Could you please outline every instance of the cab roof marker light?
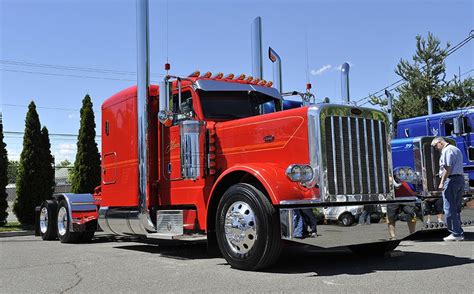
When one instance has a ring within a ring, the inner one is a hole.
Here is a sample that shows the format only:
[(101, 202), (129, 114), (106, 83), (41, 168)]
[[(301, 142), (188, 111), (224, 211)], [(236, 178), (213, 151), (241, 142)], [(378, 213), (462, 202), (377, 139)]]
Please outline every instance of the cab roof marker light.
[(250, 83), (253, 84), (258, 84), (260, 81), (261, 80), (257, 78), (255, 79)]
[(244, 80), (246, 76), (245, 74), (241, 74), (234, 79), (236, 80)]
[(258, 84), (258, 85), (263, 86), (265, 86), (267, 82), (265, 81), (267, 80), (262, 79)]
[(200, 71), (196, 71), (192, 72), (192, 73), (187, 76), (189, 77), (199, 77), (200, 75)]
[(222, 79), (224, 75), (223, 74), (222, 72), (219, 72), (212, 77), (212, 78), (217, 79)]
[(210, 78), (212, 75), (212, 73), (208, 71), (208, 72), (205, 73), (201, 76), (199, 77), (204, 78)]
[(235, 75), (233, 73), (229, 73), (228, 75), (223, 78), (225, 79), (233, 79)]
[(249, 83), (252, 82), (253, 78), (252, 76), (248, 76), (245, 81)]
[(272, 87), (273, 86), (273, 82), (271, 81), (270, 81), (265, 85), (268, 87)]

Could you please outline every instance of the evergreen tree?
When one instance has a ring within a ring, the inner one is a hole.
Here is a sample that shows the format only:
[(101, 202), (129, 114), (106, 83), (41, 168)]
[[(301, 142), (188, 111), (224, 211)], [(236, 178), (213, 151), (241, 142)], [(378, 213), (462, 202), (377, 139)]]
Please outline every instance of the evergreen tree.
[(9, 160), (8, 162), (7, 169), (8, 183), (16, 183), (17, 175), (19, 167), (19, 162), (17, 161), (11, 161)]
[(100, 157), (95, 139), (96, 134), (95, 129), (95, 123), (93, 110), (92, 106), (93, 106), (90, 96), (86, 95), (83, 100), (83, 103), (80, 112), (81, 121), (77, 146), (77, 152), (74, 166), (74, 170), (72, 182), (72, 193), (92, 193), (95, 187), (100, 186)]
[(42, 185), (38, 193), (41, 200), (51, 199), (54, 192), (55, 184), (55, 178), (54, 159), (51, 153), (51, 146), (49, 138), (49, 133), (47, 128), (43, 127), (41, 131), (41, 165), (40, 171), (42, 179)]
[(17, 198), (15, 199), (13, 210), (21, 224), (34, 224), (34, 217), (35, 207), (40, 205), (44, 199), (38, 192), (44, 190), (41, 188), (45, 185), (41, 170), (44, 165), (42, 162), (43, 156), (42, 148), (43, 142), (40, 123), (36, 108), (35, 103), (31, 102), (28, 107), (28, 110), (25, 121), (25, 128), (23, 142), (23, 149), (20, 156), (20, 164), (18, 170), (16, 185)]
[[(442, 97), (443, 98), (446, 92), (445, 73), (446, 68), (444, 60), (447, 56), (447, 49), (450, 47), (449, 42), (443, 49), (440, 45), (440, 41), (429, 32), (426, 41), (420, 34), (416, 38), (416, 52), (412, 59), (412, 63), (406, 60), (401, 59), (395, 71), (404, 81), (402, 85), (396, 88), (398, 94), (398, 99), (394, 99), (393, 104), (393, 111), (394, 121), (396, 122), (400, 119), (424, 115), (428, 114), (427, 96), (431, 96), (433, 101), (433, 112), (436, 113), (444, 110)], [(370, 98), (372, 104), (378, 104), (386, 108), (387, 102), (386, 98), (375, 97)]]
[(1, 118), (1, 112), (0, 115), (0, 227), (6, 224), (8, 215), (7, 210), (8, 206), (7, 199), (8, 194), (6, 192), (6, 187), (8, 183), (7, 168), (8, 162), (6, 146), (4, 142), (3, 128), (3, 124)]
[(455, 77), (453, 81), (450, 81), (447, 85), (446, 100), (443, 105), (443, 109), (447, 111), (470, 106), (474, 106), (474, 78), (469, 77), (464, 80), (460, 80)]

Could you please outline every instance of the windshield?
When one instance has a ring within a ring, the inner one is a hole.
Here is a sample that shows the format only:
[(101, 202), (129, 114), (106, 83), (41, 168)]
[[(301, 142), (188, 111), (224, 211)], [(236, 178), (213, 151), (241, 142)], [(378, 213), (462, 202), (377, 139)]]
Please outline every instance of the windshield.
[(275, 112), (277, 99), (259, 92), (253, 91), (207, 91), (199, 90), (199, 94), (203, 113), (206, 118), (223, 119), (230, 119), (250, 117), (266, 113)]

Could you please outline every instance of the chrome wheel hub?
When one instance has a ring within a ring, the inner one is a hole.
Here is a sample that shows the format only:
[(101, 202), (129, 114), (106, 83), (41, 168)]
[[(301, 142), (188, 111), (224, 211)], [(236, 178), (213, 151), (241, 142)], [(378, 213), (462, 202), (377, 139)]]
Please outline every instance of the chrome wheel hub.
[(60, 208), (58, 212), (57, 224), (58, 230), (58, 234), (62, 236), (66, 234), (66, 229), (68, 224), (67, 211), (65, 207), (64, 206)]
[(47, 232), (48, 224), (48, 211), (47, 207), (42, 207), (41, 211), (40, 212), (40, 229), (41, 233), (45, 234)]
[(244, 254), (251, 250), (254, 245), (257, 238), (257, 226), (254, 212), (246, 202), (239, 201), (232, 204), (228, 209), (225, 216), (225, 222), (224, 227), (226, 240), (234, 252), (240, 254)]

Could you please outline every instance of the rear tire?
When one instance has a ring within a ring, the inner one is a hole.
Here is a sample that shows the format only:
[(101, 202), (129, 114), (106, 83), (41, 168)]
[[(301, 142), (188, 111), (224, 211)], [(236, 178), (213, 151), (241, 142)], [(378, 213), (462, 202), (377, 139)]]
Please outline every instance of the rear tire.
[(71, 220), (69, 216), (69, 211), (67, 203), (65, 200), (61, 200), (58, 205), (57, 222), (57, 228), (58, 236), (59, 240), (63, 243), (76, 243), (80, 240), (82, 233), (72, 232), (70, 229)]
[(383, 256), (387, 253), (392, 251), (400, 244), (401, 240), (394, 240), (390, 241), (380, 242), (368, 244), (355, 245), (349, 246), (349, 249), (354, 253), (363, 256), (367, 257), (370, 256)]
[(57, 203), (53, 200), (46, 200), (41, 206), (40, 210), (39, 223), (39, 229), (40, 235), (43, 240), (57, 240), (57, 228), (56, 224), (57, 218)]
[(232, 267), (244, 270), (259, 270), (274, 264), (277, 260), (281, 252), (282, 244), (280, 233), (279, 215), (277, 210), (263, 193), (252, 185), (240, 183), (232, 186), (225, 192), (218, 206), (216, 220), (216, 232), (218, 244), (221, 252), (223, 256)]

